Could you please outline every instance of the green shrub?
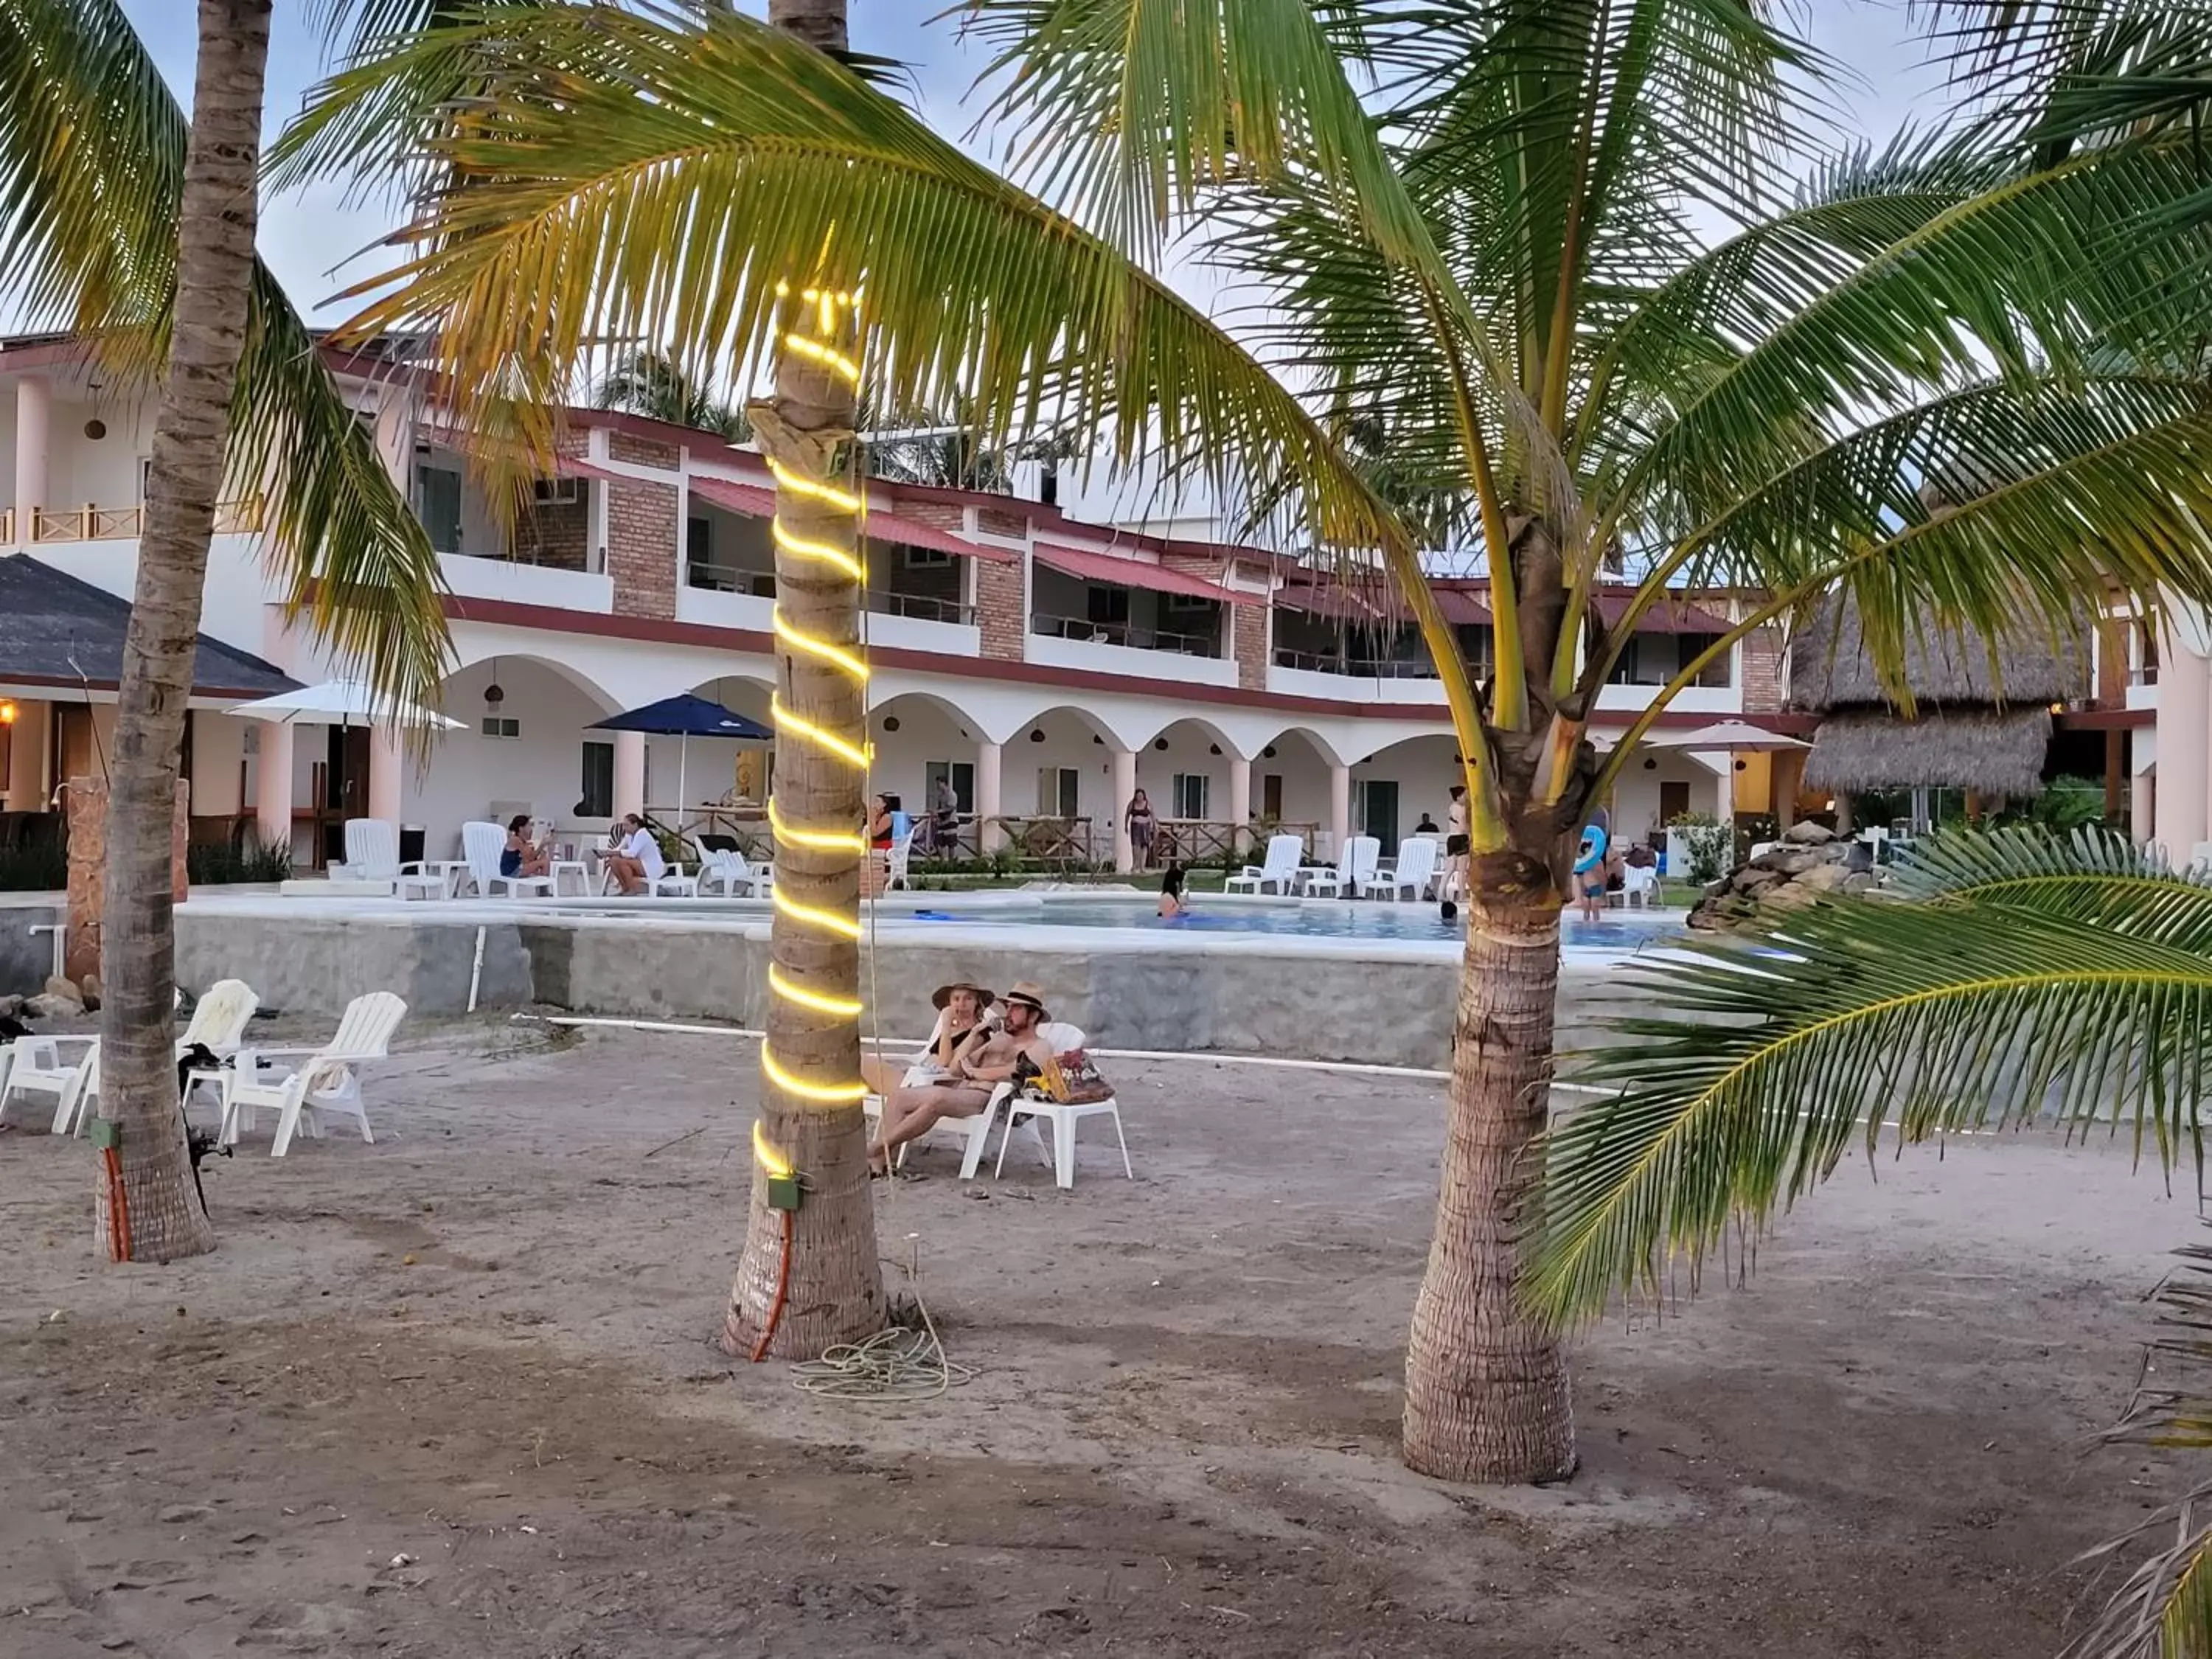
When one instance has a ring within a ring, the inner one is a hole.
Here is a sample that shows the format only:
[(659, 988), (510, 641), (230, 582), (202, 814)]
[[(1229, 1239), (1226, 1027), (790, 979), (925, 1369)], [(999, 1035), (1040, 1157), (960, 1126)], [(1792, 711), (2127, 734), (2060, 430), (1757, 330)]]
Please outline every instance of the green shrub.
[(187, 878), (195, 884), (270, 884), (289, 879), (292, 873), (292, 857), (289, 847), (264, 843), (252, 836), (238, 845), (224, 842), (196, 842), (186, 847)]

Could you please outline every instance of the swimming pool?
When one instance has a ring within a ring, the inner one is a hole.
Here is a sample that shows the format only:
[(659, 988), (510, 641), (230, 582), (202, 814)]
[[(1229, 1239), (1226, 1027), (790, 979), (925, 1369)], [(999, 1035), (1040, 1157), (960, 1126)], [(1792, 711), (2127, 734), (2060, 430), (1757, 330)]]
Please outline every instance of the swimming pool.
[[(1200, 896), (1186, 913), (1170, 921), (1158, 918), (1150, 903), (1054, 899), (1017, 905), (919, 907), (896, 919), (921, 923), (1141, 930), (1182, 935), (1222, 933), (1315, 939), (1451, 942), (1464, 937), (1465, 920), (1444, 924), (1435, 905), (1377, 904), (1329, 900), (1294, 902), (1212, 902)], [(1594, 924), (1570, 914), (1562, 920), (1562, 942), (1566, 948), (1628, 952), (1681, 932), (1682, 920), (1678, 912), (1612, 912)]]

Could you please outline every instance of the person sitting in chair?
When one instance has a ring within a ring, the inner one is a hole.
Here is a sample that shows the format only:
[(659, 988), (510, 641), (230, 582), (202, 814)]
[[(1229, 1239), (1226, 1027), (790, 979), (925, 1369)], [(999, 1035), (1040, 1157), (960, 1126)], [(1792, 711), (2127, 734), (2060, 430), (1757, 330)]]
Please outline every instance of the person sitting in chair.
[(636, 812), (631, 812), (621, 820), (623, 836), (620, 850), (608, 856), (607, 869), (615, 877), (623, 895), (647, 893), (665, 872), (665, 862), (658, 842)]
[(973, 1117), (988, 1108), (998, 1085), (1043, 1073), (1055, 1060), (1040, 1030), (1048, 1018), (1039, 987), (1024, 981), (1014, 985), (1003, 998), (1002, 1029), (979, 1042), (969, 1041), (955, 1057), (951, 1071), (930, 1082), (897, 1090), (887, 1097), (877, 1139), (868, 1149), (872, 1175), (888, 1175), (896, 1148), (921, 1136), (945, 1119)]
[(517, 815), (509, 821), (506, 842), (500, 857), (499, 875), (507, 878), (542, 878), (550, 874), (550, 854), (535, 845), (531, 837), (532, 821), (527, 815)]

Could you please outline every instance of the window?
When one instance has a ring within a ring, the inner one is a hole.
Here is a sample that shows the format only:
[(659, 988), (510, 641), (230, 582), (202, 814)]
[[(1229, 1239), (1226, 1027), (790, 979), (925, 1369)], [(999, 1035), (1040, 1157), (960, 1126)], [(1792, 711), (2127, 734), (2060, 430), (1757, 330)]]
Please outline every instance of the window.
[(712, 563), (713, 523), (708, 518), (694, 516), (687, 520), (685, 548), (687, 562), (694, 566)]
[(941, 550), (899, 544), (900, 561), (908, 568), (949, 566), (951, 561), (951, 555)]
[(1079, 815), (1079, 774), (1074, 768), (1044, 767), (1038, 769), (1038, 815), (1045, 817), (1073, 817)]
[(1130, 591), (1125, 587), (1091, 586), (1087, 590), (1087, 619), (1095, 623), (1127, 626), (1130, 615)]
[(959, 812), (965, 814), (974, 811), (974, 766), (972, 763), (937, 760), (925, 763), (925, 809), (933, 811), (939, 783), (949, 776)]
[(1176, 773), (1171, 779), (1171, 816), (1184, 819), (1204, 820), (1209, 817), (1208, 807), (1210, 777), (1206, 774)]
[(614, 749), (611, 743), (588, 739), (581, 744), (581, 785), (578, 811), (579, 816), (587, 817), (611, 817), (613, 814)]
[(441, 553), (457, 554), (462, 550), (462, 476), (457, 470), (429, 465), (418, 459), (416, 471), (416, 511), (434, 550)]
[(481, 722), (481, 732), (484, 737), (500, 739), (518, 739), (521, 734), (518, 718), (491, 715), (486, 715)]

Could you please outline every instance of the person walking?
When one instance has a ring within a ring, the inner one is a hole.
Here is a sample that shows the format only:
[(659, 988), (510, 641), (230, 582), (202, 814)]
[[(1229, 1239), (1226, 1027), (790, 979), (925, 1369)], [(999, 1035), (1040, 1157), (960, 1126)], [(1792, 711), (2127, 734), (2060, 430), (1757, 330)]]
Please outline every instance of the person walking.
[(1125, 811), (1125, 821), (1135, 868), (1142, 872), (1150, 868), (1158, 830), (1158, 821), (1145, 789), (1136, 788)]

